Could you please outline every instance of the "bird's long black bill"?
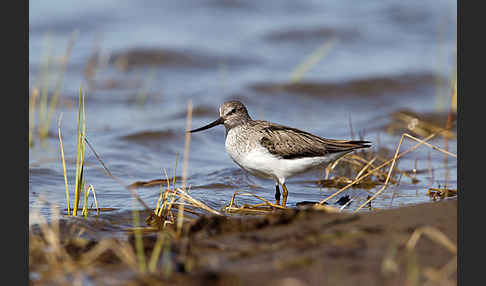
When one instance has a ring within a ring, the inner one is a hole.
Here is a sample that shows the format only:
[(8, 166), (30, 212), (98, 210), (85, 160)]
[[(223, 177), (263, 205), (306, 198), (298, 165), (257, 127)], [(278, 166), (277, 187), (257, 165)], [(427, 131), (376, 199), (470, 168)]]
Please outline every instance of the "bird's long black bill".
[(191, 130), (188, 132), (193, 133), (208, 129), (218, 125), (223, 124), (223, 120), (221, 117), (219, 118), (213, 122), (207, 125), (197, 129)]

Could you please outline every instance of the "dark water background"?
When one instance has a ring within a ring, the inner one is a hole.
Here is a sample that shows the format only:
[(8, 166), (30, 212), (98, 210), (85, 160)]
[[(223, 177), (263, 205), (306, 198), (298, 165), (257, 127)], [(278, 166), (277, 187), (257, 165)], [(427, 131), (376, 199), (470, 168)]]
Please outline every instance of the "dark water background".
[[(448, 109), (451, 77), (455, 64), (456, 28), (456, 1), (232, 1), (226, 0), (178, 1), (29, 1), (29, 87), (39, 86), (42, 66), (46, 58), (46, 43), (49, 42), (54, 61), (64, 54), (73, 31), (78, 30), (64, 77), (59, 107), (54, 114), (47, 144), (36, 143), (29, 151), (29, 202), (31, 209), (40, 196), (60, 205), (65, 206), (65, 189), (57, 135), (57, 119), (62, 112), (62, 130), (70, 184), (73, 189), (78, 96), (80, 85), (87, 87), (84, 71), (98, 44), (102, 59), (110, 59), (97, 69), (94, 78), (100, 86), (86, 90), (86, 125), (88, 138), (114, 175), (127, 183), (165, 178), (164, 168), (172, 177), (177, 154), (179, 158), (178, 176), (182, 175), (182, 161), (187, 104), (190, 99), (195, 109), (191, 127), (199, 127), (215, 119), (221, 102), (237, 98), (246, 104), (252, 117), (292, 126), (329, 138), (351, 139), (350, 120), (356, 140), (359, 134), (378, 145), (395, 150), (401, 135), (385, 132), (393, 112), (404, 109), (420, 112), (444, 112)], [(234, 164), (224, 150), (224, 128), (220, 127), (192, 136), (188, 172), (191, 195), (215, 208), (225, 207), (236, 190), (247, 190), (271, 200), (274, 196), (273, 182), (258, 179), (246, 174)], [(428, 148), (422, 147), (400, 160), (399, 167), (404, 170), (413, 168), (417, 158), (419, 170), (426, 170), (432, 165), (435, 171), (419, 174), (417, 185), (404, 178), (398, 187), (392, 186), (375, 201), (375, 207), (386, 208), (427, 201), (426, 190), (444, 183), (445, 170), (449, 169), (449, 186), (456, 189), (456, 161), (451, 158), (446, 169), (443, 155)], [(85, 174), (87, 182), (95, 187), (100, 206), (127, 210), (137, 207), (126, 190), (104, 173), (92, 152), (87, 150)], [(320, 201), (337, 190), (318, 187), (315, 183), (320, 174), (316, 171), (288, 180), (290, 206), (302, 201)], [(275, 90), (277, 86), (287, 83), (296, 67), (322, 45), (331, 39), (332, 43), (327, 54), (302, 77), (301, 82), (310, 84), (300, 88)], [(130, 50), (159, 51), (171, 58), (170, 62), (130, 65), (122, 70), (114, 59)], [(147, 204), (154, 207), (160, 190), (158, 186), (136, 190)], [(137, 104), (137, 97), (145, 85), (148, 96), (144, 105)], [(347, 194), (368, 194), (360, 189), (352, 189)], [(449, 141), (449, 150), (456, 154), (456, 143)], [(51, 91), (58, 73), (51, 73)], [(443, 147), (443, 139), (437, 138), (432, 143)], [(405, 143), (404, 149), (414, 143)]]

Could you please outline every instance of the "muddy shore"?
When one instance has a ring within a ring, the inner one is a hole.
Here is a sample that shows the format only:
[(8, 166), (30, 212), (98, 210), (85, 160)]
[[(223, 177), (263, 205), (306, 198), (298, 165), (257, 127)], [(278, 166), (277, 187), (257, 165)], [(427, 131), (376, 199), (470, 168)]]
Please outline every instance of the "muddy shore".
[[(457, 280), (456, 263), (454, 249), (457, 244), (457, 199), (443, 201), (359, 214), (325, 212), (308, 209), (293, 209), (262, 216), (215, 216), (203, 217), (186, 226), (184, 238), (171, 240), (169, 257), (162, 255), (157, 270), (151, 274), (141, 274), (131, 269), (115, 255), (109, 251), (100, 257), (96, 263), (97, 271), (86, 276), (93, 283), (132, 285), (155, 285), (168, 283), (178, 285), (260, 285), (263, 281), (267, 285), (422, 285), (435, 276), (442, 281), (438, 285), (454, 285)], [(453, 249), (432, 236), (422, 235), (411, 250), (406, 247), (413, 233), (427, 226), (444, 235), (451, 244)], [(83, 247), (77, 247), (68, 239), (64, 239), (64, 246), (74, 259), (93, 248), (99, 242), (92, 240)], [(153, 233), (146, 233), (143, 237), (145, 252), (149, 258), (158, 237)], [(133, 234), (127, 234), (129, 244), (134, 244)], [(46, 281), (33, 279), (30, 283), (41, 284)], [(36, 266), (30, 270), (34, 271), (43, 264), (37, 261)], [(36, 260), (36, 252), (31, 250), (31, 259)], [(54, 275), (46, 280), (56, 279)]]
[[(457, 200), (437, 203), (427, 203), (414, 206), (355, 215), (351, 214), (334, 214), (315, 211), (294, 211), (251, 219), (223, 219), (213, 218), (202, 221), (191, 230), (190, 249), (200, 269), (187, 279), (183, 279), (184, 284), (193, 284), (205, 285), (209, 282), (220, 285), (256, 285), (264, 281), (266, 285), (405, 285), (415, 279), (421, 284), (426, 281), (424, 275), (414, 276), (415, 268), (420, 274), (427, 268), (441, 268), (455, 256), (438, 243), (428, 238), (421, 238), (410, 256), (404, 246), (416, 229), (427, 226), (434, 227), (447, 236), (452, 242), (457, 243)], [(387, 267), (388, 260), (397, 267)], [(455, 282), (456, 274), (449, 277)]]

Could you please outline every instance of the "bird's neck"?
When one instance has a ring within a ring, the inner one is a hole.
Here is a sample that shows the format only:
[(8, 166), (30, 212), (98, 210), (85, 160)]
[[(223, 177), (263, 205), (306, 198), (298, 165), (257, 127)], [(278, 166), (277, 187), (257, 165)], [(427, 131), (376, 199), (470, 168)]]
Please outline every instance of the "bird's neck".
[(247, 124), (247, 123), (252, 121), (251, 117), (247, 114), (243, 115), (245, 116), (240, 116), (232, 119), (230, 120), (226, 120), (224, 123), (225, 129), (226, 127), (226, 132), (227, 132), (233, 128), (241, 126)]

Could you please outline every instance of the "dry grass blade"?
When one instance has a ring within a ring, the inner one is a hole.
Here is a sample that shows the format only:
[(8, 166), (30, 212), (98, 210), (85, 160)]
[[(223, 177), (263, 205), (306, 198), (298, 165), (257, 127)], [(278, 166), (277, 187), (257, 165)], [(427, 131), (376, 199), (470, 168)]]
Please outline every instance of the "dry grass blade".
[(365, 171), (370, 167), (377, 158), (376, 156), (366, 164), (355, 177), (355, 179), (358, 179), (364, 172)]
[[(100, 210), (96, 197), (96, 193), (93, 185), (90, 184), (87, 188), (87, 190), (85, 190), (85, 197), (84, 206), (82, 212), (82, 214), (86, 217), (88, 214), (89, 208), (88, 210), (87, 203), (90, 191), (93, 194), (94, 200), (96, 207), (97, 212), (97, 216), (99, 216)], [(86, 185), (85, 188), (86, 189)]]
[(100, 256), (104, 253), (110, 250), (112, 250), (115, 255), (119, 255), (119, 258), (124, 259), (122, 258), (125, 258), (118, 254), (119, 246), (116, 240), (114, 239), (104, 239), (99, 242), (93, 248), (82, 254), (78, 262), (82, 265), (93, 265)]
[[(361, 167), (369, 163), (370, 162), (366, 159), (356, 154), (352, 154), (348, 157), (343, 159), (348, 162)], [(378, 169), (379, 170), (374, 170), (374, 175), (378, 178), (385, 178), (386, 180), (387, 173), (383, 171)], [(387, 160), (378, 155), (376, 155), (376, 161), (379, 162), (383, 162), (387, 161)], [(406, 172), (402, 172), (397, 169), (396, 168), (396, 172), (399, 172), (408, 177), (410, 177)], [(374, 168), (375, 167), (374, 162), (368, 167)], [(390, 178), (390, 182), (395, 183), (395, 180), (392, 178)]]
[(424, 269), (424, 273), (425, 277), (429, 280), (423, 285), (457, 285), (457, 281), (454, 281), (448, 280), (448, 277), (457, 270), (457, 256), (453, 258), (450, 261), (440, 269), (439, 270), (431, 269), (433, 268), (428, 268)]
[(443, 153), (447, 155), (452, 157), (457, 158), (457, 155), (450, 152), (441, 148), (431, 144), (425, 141), (415, 137), (409, 134), (405, 133), (401, 135), (404, 136), (405, 136), (423, 144), (433, 149)]
[[(155, 214), (160, 217), (162, 215), (162, 211), (166, 210), (170, 210), (175, 199), (173, 196), (172, 199), (169, 203), (168, 200), (168, 196), (170, 191), (171, 192), (169, 180), (168, 175), (165, 169), (164, 168), (164, 172), (166, 176), (167, 185), (167, 189), (163, 194), (162, 191), (162, 186), (161, 189), (161, 193), (159, 199), (163, 199), (163, 203), (161, 207), (155, 210)], [(177, 163), (177, 158), (176, 161), (176, 165), (175, 163), (174, 173), (176, 173)], [(175, 177), (174, 175), (173, 185), (175, 186)], [(164, 212), (164, 217), (166, 217), (166, 215)]]
[(177, 170), (178, 158), (179, 154), (176, 154), (176, 157), (174, 169), (174, 173), (172, 185), (172, 188), (175, 189), (176, 173), (177, 175), (176, 170)]
[(138, 264), (138, 269), (141, 273), (145, 273), (147, 268), (143, 242), (142, 231), (140, 228), (139, 215), (139, 213), (135, 208), (132, 212), (133, 218), (134, 228), (133, 230), (135, 239), (135, 243), (136, 253)]
[[(61, 67), (56, 84), (54, 91), (51, 98), (47, 115), (46, 122), (44, 129), (49, 127), (52, 115), (57, 106), (59, 98), (60, 91), (62, 87), (62, 84), (68, 61), (75, 39), (77, 35), (77, 31), (74, 31), (68, 43), (65, 55), (62, 58), (61, 63)], [(43, 132), (47, 134), (47, 130)]]
[[(186, 194), (187, 173), (187, 169), (189, 156), (190, 138), (190, 132), (187, 132), (190, 130), (192, 118), (192, 101), (189, 99), (187, 111), (186, 126), (185, 144), (183, 164), (183, 174), (182, 185), (183, 193)], [(182, 231), (182, 226), (184, 214), (184, 204), (185, 196), (182, 196), (182, 201), (179, 206), (177, 222), (177, 233), (179, 237)]]
[[(378, 170), (386, 166), (395, 161), (399, 158), (413, 151), (422, 145), (428, 143), (426, 142), (430, 140), (435, 137), (439, 133), (433, 133), (428, 136), (423, 140), (415, 138), (420, 142), (400, 154), (396, 154), (396, 157), (392, 158), (393, 159), (388, 160), (377, 167), (373, 169), (339, 190), (320, 202), (320, 204), (323, 204), (330, 199), (347, 189), (361, 181)], [(404, 136), (406, 136), (413, 139), (414, 137), (405, 133), (403, 133), (400, 142), (402, 142)], [(445, 151), (445, 154), (450, 153), (437, 147), (435, 145), (433, 149), (438, 150), (442, 152)], [(361, 208), (365, 205), (371, 201), (370, 199), (359, 208)], [(390, 180), (389, 176), (387, 176), (387, 180)], [(452, 152), (451, 155), (455, 156)]]
[(102, 240), (96, 244), (97, 245), (82, 255), (79, 260), (79, 264), (86, 266), (93, 265), (100, 256), (104, 253), (110, 250), (125, 264), (135, 271), (138, 271), (137, 259), (132, 247), (128, 242), (122, 241), (117, 240), (112, 238), (108, 238)]
[(340, 162), (346, 157), (346, 155), (341, 158), (335, 161), (326, 167), (325, 170), (326, 175), (325, 176), (325, 180), (328, 180), (330, 174), (335, 168), (338, 164)]
[(59, 72), (52, 96), (49, 96), (50, 73), (51, 55), (51, 45), (50, 38), (46, 35), (46, 49), (47, 51), (45, 56), (46, 60), (41, 69), (41, 95), (39, 107), (39, 118), (38, 135), (41, 140), (47, 137), (52, 116), (57, 107), (67, 64), (74, 42), (77, 31), (74, 31), (72, 36), (68, 43), (66, 52), (61, 59), (60, 68)]
[(424, 226), (419, 228), (414, 231), (409, 239), (406, 244), (407, 250), (411, 250), (415, 249), (417, 243), (422, 235), (425, 235), (434, 241), (440, 244), (448, 250), (455, 255), (457, 254), (457, 248), (456, 243), (453, 243), (448, 237), (435, 227), (428, 226)]
[[(382, 188), (379, 190), (365, 202), (357, 208), (354, 212), (355, 213), (368, 204), (377, 197), (380, 193), (384, 191), (388, 185), (389, 180), (395, 164), (399, 157), (399, 151), (402, 143), (405, 137), (411, 138), (411, 139), (419, 142), (419, 144), (423, 144), (435, 150), (437, 150), (441, 152), (450, 156), (457, 157), (456, 155), (442, 149), (426, 142), (426, 141), (417, 138), (406, 133), (403, 133), (399, 143), (396, 149), (396, 151), (394, 156), (388, 173), (387, 178)], [(405, 152), (401, 153), (402, 157)]]
[[(178, 210), (178, 225), (182, 224), (187, 219), (179, 215), (179, 212), (182, 208), (185, 212), (189, 212), (197, 215), (201, 214), (190, 209), (184, 208), (188, 206), (207, 211), (209, 213), (216, 215), (221, 215), (221, 213), (215, 210), (198, 200), (190, 196), (188, 190), (184, 190), (183, 188), (170, 188), (169, 179), (167, 181), (167, 189), (159, 195), (157, 206), (152, 215), (147, 218), (147, 223), (149, 224), (156, 223), (160, 227), (164, 228), (168, 224), (173, 224), (174, 220), (172, 212), (172, 208), (176, 206)], [(168, 178), (167, 173), (166, 176)]]
[(163, 245), (166, 238), (166, 234), (163, 232), (159, 232), (157, 236), (157, 238), (156, 242), (152, 251), (151, 258), (150, 258), (148, 266), (149, 272), (153, 273), (155, 272), (162, 248)]
[[(448, 117), (447, 120), (445, 130), (450, 130), (452, 123), (454, 112), (455, 114), (453, 107), (456, 100), (457, 94), (457, 80), (455, 76), (452, 82), (452, 88), (450, 104)], [(445, 156), (444, 158), (445, 174), (445, 185), (447, 189), (447, 185), (449, 178), (448, 157), (449, 156)], [(445, 148), (448, 152), (449, 148), (449, 138), (445, 137), (444, 139), (445, 143)]]
[(252, 207), (254, 208), (246, 207), (241, 207), (237, 208), (235, 207), (229, 208), (231, 207), (226, 207), (226, 210), (225, 210), (227, 213), (240, 214), (248, 215), (249, 214), (261, 215), (268, 214), (272, 212), (272, 210), (265, 209), (259, 208), (256, 206)]
[[(184, 216), (184, 212), (190, 212), (199, 215), (197, 212), (193, 212), (190, 208), (186, 209), (185, 207), (188, 206), (203, 210), (215, 215), (221, 215), (221, 213), (211, 208), (200, 201), (190, 196), (187, 186), (187, 172), (190, 137), (190, 133), (187, 133), (186, 138), (183, 167), (182, 186), (181, 188), (176, 188), (175, 185), (177, 171), (178, 156), (176, 159), (174, 170), (174, 175), (171, 188), (168, 175), (165, 169), (164, 170), (166, 178), (167, 187), (166, 191), (162, 191), (162, 185), (155, 209), (151, 215), (145, 220), (149, 224), (157, 224), (159, 228), (164, 228), (168, 224), (172, 224), (176, 222), (177, 234), (179, 237), (182, 232), (182, 224), (187, 220)], [(192, 103), (190, 101), (188, 107), (188, 114), (186, 127), (187, 131), (190, 130), (190, 125), (192, 113)], [(173, 207), (177, 207), (177, 219), (175, 219), (172, 210)]]
[[(29, 256), (34, 257), (42, 257), (37, 259), (45, 259), (45, 263), (51, 267), (41, 269), (40, 272), (44, 272), (48, 275), (57, 275), (61, 268), (63, 275), (59, 275), (61, 280), (59, 283), (63, 284), (67, 283), (64, 273), (74, 273), (76, 270), (76, 265), (70, 255), (66, 251), (61, 242), (61, 238), (59, 224), (59, 210), (56, 205), (51, 204), (51, 210), (52, 218), (49, 223), (39, 212), (37, 208), (31, 215), (36, 217), (37, 221), (35, 224), (39, 226), (40, 234), (32, 234), (32, 230), (29, 231)], [(44, 199), (40, 198), (41, 202)]]
[[(97, 211), (97, 216), (99, 216), (100, 212), (100, 207), (99, 209), (98, 202), (96, 197), (96, 193), (94, 187), (95, 186), (90, 185), (90, 188), (92, 191), (95, 203)], [(89, 192), (89, 189), (88, 190)]]
[(370, 202), (380, 194), (388, 185), (389, 180), (397, 159), (400, 148), (404, 138), (403, 134), (402, 136), (399, 143), (397, 148), (393, 159), (385, 182), (382, 188), (378, 191), (372, 196), (364, 203), (353, 212), (355, 213)]
[(180, 188), (176, 188), (176, 195), (177, 195), (182, 199), (182, 203), (179, 204), (181, 204), (185, 201), (189, 202), (194, 207), (202, 209), (209, 212), (210, 213), (216, 215), (222, 215), (221, 213), (211, 208), (205, 204), (189, 195), (188, 192)]
[(381, 264), (381, 272), (386, 275), (388, 275), (395, 274), (399, 272), (399, 266), (396, 260), (394, 259), (398, 251), (399, 246), (399, 242), (397, 239), (393, 239), (390, 243)]
[(49, 87), (49, 66), (51, 59), (50, 60), (51, 54), (51, 43), (49, 34), (47, 34), (45, 40), (45, 46), (46, 44), (45, 53), (45, 61), (42, 65), (40, 73), (41, 81), (41, 88), (39, 106), (39, 122), (38, 135), (40, 139), (44, 138), (48, 134), (45, 134), (46, 128), (41, 127), (45, 124), (45, 120), (47, 112), (48, 93)]
[(62, 112), (59, 117), (58, 124), (58, 133), (60, 145), (62, 163), (63, 167), (63, 170), (65, 185), (66, 196), (67, 208), (68, 215), (71, 215), (70, 204), (69, 191), (67, 175), (66, 167), (65, 158), (62, 140), (61, 131), (61, 126)]
[[(162, 184), (160, 184), (160, 194), (156, 204), (156, 209), (155, 207), (154, 213), (159, 216), (159, 209), (161, 206), (160, 204), (164, 195), (164, 192), (162, 190)], [(166, 170), (164, 168), (165, 176), (166, 174), (166, 179), (168, 187), (167, 189), (170, 189), (169, 180)]]
[[(328, 197), (320, 202), (320, 204), (323, 204), (330, 199), (336, 196), (340, 193), (361, 181), (365, 178), (372, 174), (376, 171), (386, 166), (391, 163), (394, 159), (390, 159), (377, 167), (369, 171), (364, 175), (345, 186)], [(424, 143), (418, 143), (412, 147), (397, 156), (397, 158), (398, 158), (416, 149)], [(435, 133), (430, 135), (423, 141), (427, 141), (431, 139), (437, 135)]]
[[(229, 206), (225, 207), (225, 211), (228, 212), (267, 212), (268, 210), (257, 209), (257, 210), (251, 208), (255, 208), (263, 206), (267, 206), (280, 209), (286, 209), (280, 205), (273, 204), (273, 203), (255, 194), (247, 192), (236, 191), (233, 195), (231, 200)], [(244, 196), (252, 196), (264, 202), (262, 204), (250, 205), (246, 205), (246, 204), (241, 207), (237, 207), (233, 206), (236, 205), (235, 200), (237, 195)]]
[(334, 42), (334, 39), (330, 39), (321, 45), (307, 58), (299, 64), (291, 74), (290, 83), (297, 83), (302, 78), (305, 73), (320, 61), (321, 61), (331, 48)]
[(131, 246), (128, 242), (120, 242), (120, 247), (118, 247), (114, 252), (121, 256), (120, 257), (123, 262), (131, 267), (134, 271), (138, 271), (137, 257)]
[(408, 253), (412, 253), (416, 246), (420, 238), (424, 235), (441, 245), (455, 256), (445, 265), (439, 270), (435, 270), (429, 267), (424, 269), (424, 274), (428, 279), (424, 285), (456, 285), (447, 279), (453, 272), (457, 270), (457, 244), (453, 242), (443, 233), (435, 227), (428, 226), (424, 226), (415, 230), (407, 241), (406, 246)]
[(34, 143), (33, 137), (33, 133), (35, 122), (36, 100), (39, 94), (39, 92), (38, 88), (34, 87), (32, 90), (32, 94), (29, 98), (29, 147), (32, 147)]

